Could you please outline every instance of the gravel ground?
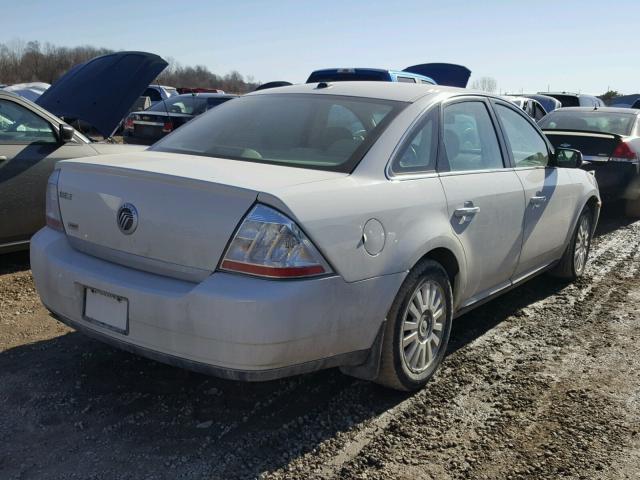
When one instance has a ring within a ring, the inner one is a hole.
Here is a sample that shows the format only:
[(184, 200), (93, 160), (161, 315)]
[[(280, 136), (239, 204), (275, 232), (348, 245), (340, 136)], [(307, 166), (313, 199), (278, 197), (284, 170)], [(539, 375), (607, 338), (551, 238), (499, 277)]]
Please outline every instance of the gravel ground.
[(49, 317), (35, 294), (26, 253), (0, 256), (0, 479), (229, 479), (233, 478), (458, 479), (640, 479), (640, 355), (638, 351), (640, 310), (640, 225), (608, 214), (601, 221), (585, 279), (571, 286), (543, 276), (456, 320), (445, 365), (425, 389), (413, 395), (399, 394), (330, 370), (274, 382), (247, 384), (220, 380), (174, 368), (113, 349), (69, 329)]

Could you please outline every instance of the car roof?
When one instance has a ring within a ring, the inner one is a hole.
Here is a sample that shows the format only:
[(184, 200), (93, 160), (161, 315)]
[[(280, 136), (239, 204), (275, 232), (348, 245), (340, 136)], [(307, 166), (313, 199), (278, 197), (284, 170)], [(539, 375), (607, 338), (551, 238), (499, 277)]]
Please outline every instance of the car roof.
[[(287, 94), (318, 94), (373, 98), (406, 102), (414, 102), (423, 97), (439, 94), (474, 94), (490, 96), (484, 92), (476, 92), (472, 90), (435, 85), (394, 82), (366, 81), (342, 81), (340, 82), (325, 82), (293, 85), (251, 92), (245, 96), (260, 95)], [(318, 85), (328, 85), (323, 88)]]
[(188, 93), (177, 95), (170, 98), (194, 97), (207, 98), (234, 98), (239, 95), (233, 94), (222, 93), (206, 92), (196, 92), (194, 93)]
[(627, 108), (621, 107), (598, 107), (596, 108), (589, 106), (585, 107), (562, 107), (558, 109), (554, 110), (554, 112), (569, 112), (573, 111), (580, 112), (595, 112), (616, 113), (632, 115), (639, 115), (640, 111), (634, 111), (634, 109)]

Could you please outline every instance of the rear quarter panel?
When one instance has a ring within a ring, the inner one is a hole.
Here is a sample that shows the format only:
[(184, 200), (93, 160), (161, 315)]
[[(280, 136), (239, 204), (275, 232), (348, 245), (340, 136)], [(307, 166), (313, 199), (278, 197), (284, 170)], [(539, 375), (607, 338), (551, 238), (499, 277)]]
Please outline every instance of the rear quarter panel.
[[(340, 275), (349, 282), (410, 270), (423, 255), (435, 248), (447, 248), (453, 252), (463, 271), (464, 257), (460, 244), (452, 234), (447, 212), (447, 203), (439, 177), (400, 181), (388, 180), (366, 180), (351, 176), (339, 180), (315, 183), (311, 189), (309, 185), (291, 188), (275, 197), (263, 194), (258, 199), (280, 208), (293, 217)], [(363, 241), (363, 229), (368, 219), (377, 219), (383, 226), (385, 233), (385, 242), (382, 251), (376, 255), (371, 255), (366, 251)]]

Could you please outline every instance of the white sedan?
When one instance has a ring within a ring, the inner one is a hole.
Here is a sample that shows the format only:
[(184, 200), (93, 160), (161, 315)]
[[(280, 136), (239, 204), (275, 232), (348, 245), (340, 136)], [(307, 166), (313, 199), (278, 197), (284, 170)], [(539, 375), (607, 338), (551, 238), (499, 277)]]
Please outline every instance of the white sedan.
[(162, 361), (232, 379), (266, 380), (338, 365), (344, 372), (398, 389), (411, 390), (423, 386), (444, 358), (453, 318), (548, 269), (570, 280), (583, 274), (601, 203), (594, 176), (580, 169), (580, 152), (552, 148), (536, 125), (515, 105), (487, 94), (445, 87), (376, 82), (342, 82), (299, 85), (256, 92), (207, 112), (144, 152), (62, 161), (48, 182), (47, 225), (31, 241), (31, 263), (36, 285), (44, 304), (60, 321), (118, 347)]

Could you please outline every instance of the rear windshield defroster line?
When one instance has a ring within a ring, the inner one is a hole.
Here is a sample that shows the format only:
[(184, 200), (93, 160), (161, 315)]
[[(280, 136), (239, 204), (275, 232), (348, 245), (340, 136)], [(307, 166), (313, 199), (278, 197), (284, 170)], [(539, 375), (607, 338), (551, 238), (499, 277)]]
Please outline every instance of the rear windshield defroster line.
[(380, 99), (314, 93), (304, 94), (269, 94), (242, 97), (226, 103), (198, 117), (152, 146), (151, 150), (312, 169), (349, 173), (353, 170), (391, 122), (409, 103)]

